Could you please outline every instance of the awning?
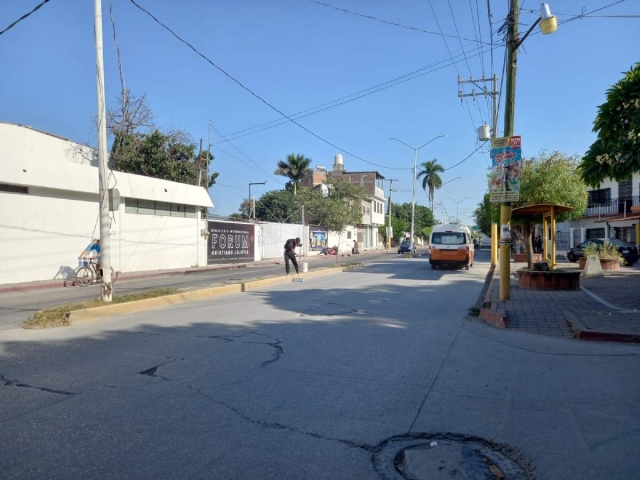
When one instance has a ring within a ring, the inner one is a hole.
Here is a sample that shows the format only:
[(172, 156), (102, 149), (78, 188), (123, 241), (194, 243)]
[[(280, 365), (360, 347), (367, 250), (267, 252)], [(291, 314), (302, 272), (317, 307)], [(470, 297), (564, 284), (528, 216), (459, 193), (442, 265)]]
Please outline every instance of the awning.
[(552, 206), (554, 209), (555, 214), (571, 211), (574, 208), (566, 206), (554, 204), (536, 204), (512, 209), (511, 213), (512, 217), (522, 216), (537, 215), (550, 214)]

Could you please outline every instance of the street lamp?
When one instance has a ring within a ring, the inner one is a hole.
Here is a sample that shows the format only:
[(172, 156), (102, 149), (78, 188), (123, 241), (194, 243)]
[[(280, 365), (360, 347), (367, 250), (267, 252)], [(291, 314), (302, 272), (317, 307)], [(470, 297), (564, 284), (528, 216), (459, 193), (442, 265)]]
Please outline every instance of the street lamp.
[(456, 218), (458, 221), (459, 223), (459, 204), (463, 202), (465, 200), (469, 198), (470, 197), (466, 197), (459, 201), (457, 201), (450, 197), (447, 197), (451, 200), (455, 203), (456, 203)]
[(250, 214), (249, 216), (251, 220), (252, 215), (253, 213), (253, 218), (255, 221), (255, 201), (253, 201), (253, 208), (251, 208), (251, 186), (254, 185), (265, 185), (266, 181), (262, 182), (253, 182), (248, 184), (249, 186), (249, 198)]
[[(523, 42), (539, 23), (543, 34), (549, 34), (557, 31), (557, 18), (551, 14), (549, 6), (545, 3), (541, 4), (540, 16), (533, 24), (521, 39), (518, 38), (519, 12), (519, 0), (509, 0), (509, 14), (507, 18), (507, 44), (505, 104), (504, 129), (504, 137), (514, 136), (515, 91), (517, 64), (517, 52)], [(499, 255), (500, 270), (499, 281), (499, 300), (510, 300), (510, 282), (511, 278), (510, 267), (510, 246), (507, 240), (500, 242)], [(500, 214), (501, 230), (505, 227), (510, 228), (511, 218), (511, 205), (508, 201), (501, 204)]]
[(417, 165), (417, 159), (418, 151), (427, 145), (439, 138), (447, 137), (443, 134), (435, 137), (427, 142), (421, 146), (417, 148), (413, 147), (412, 146), (397, 138), (390, 138), (390, 140), (396, 141), (408, 147), (414, 151), (413, 183), (412, 204), (411, 227), (411, 243), (413, 246), (414, 238), (415, 215), (416, 193), (416, 187)]

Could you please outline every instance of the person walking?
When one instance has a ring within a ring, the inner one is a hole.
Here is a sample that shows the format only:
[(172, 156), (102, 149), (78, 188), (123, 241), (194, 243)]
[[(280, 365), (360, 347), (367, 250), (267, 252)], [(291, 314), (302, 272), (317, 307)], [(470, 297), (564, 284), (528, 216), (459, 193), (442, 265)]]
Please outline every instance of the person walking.
[(284, 246), (284, 251), (285, 267), (286, 275), (290, 275), (290, 267), (289, 263), (291, 262), (295, 268), (296, 274), (299, 274), (299, 270), (298, 265), (296, 258), (297, 255), (295, 249), (303, 244), (298, 236), (297, 238), (287, 240)]

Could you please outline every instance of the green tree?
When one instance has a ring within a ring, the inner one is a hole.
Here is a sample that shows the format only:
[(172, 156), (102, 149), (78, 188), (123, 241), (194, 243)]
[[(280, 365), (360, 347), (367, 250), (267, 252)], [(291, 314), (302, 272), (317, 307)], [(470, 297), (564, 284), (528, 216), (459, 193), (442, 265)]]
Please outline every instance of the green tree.
[[(214, 158), (210, 152), (204, 152), (198, 157), (196, 153), (196, 146), (186, 132), (179, 130), (160, 131), (154, 124), (151, 111), (147, 104), (145, 96), (136, 97), (126, 90), (117, 101), (117, 105), (109, 110), (107, 117), (107, 127), (112, 143), (109, 160), (110, 168), (120, 171), (194, 185), (198, 184), (200, 169), (205, 161), (207, 166)], [(208, 187), (215, 184), (218, 173), (214, 172), (205, 180)]]
[(485, 193), (482, 202), (479, 203), (473, 214), (477, 225), (479, 226), (481, 232), (490, 237), (491, 235), (491, 223), (499, 223), (500, 215), (500, 210), (499, 203), (490, 203), (490, 193)]
[[(513, 208), (531, 205), (552, 203), (571, 207), (573, 211), (561, 213), (556, 216), (558, 222), (581, 218), (587, 203), (587, 192), (578, 170), (578, 160), (576, 156), (568, 156), (562, 152), (556, 151), (549, 154), (542, 150), (535, 158), (523, 159), (521, 167), (521, 177), (520, 200), (512, 204)], [(531, 268), (533, 260), (533, 252), (531, 234), (531, 226), (542, 222), (542, 216), (528, 216), (520, 218), (515, 217), (511, 224), (519, 228), (524, 239), (529, 267)]]
[[(300, 215), (296, 215), (299, 209), (296, 202), (292, 191), (286, 190), (273, 190), (263, 194), (260, 198), (256, 200), (255, 213), (255, 219), (263, 221), (286, 223), (298, 223), (300, 220)], [(244, 199), (239, 210), (242, 214), (248, 216), (250, 209), (248, 200)]]
[(438, 163), (436, 159), (434, 159), (422, 163), (420, 166), (420, 170), (417, 174), (417, 178), (418, 180), (422, 178), (422, 187), (425, 192), (427, 192), (430, 204), (430, 208), (433, 213), (435, 190), (439, 189), (442, 185), (442, 180), (439, 174), (445, 171), (444, 167)]
[(624, 77), (608, 90), (606, 102), (600, 106), (594, 124), (593, 131), (597, 133), (597, 138), (581, 161), (579, 169), (583, 181), (590, 186), (597, 186), (608, 177), (618, 180), (629, 178), (636, 172), (640, 170), (640, 61), (626, 73)]
[(300, 179), (313, 172), (309, 167), (312, 160), (300, 154), (290, 154), (286, 157), (286, 161), (280, 160), (278, 162), (278, 167), (273, 174), (284, 176), (290, 179), (293, 183), (293, 192), (295, 196), (297, 193), (297, 186), (299, 186)]
[(321, 189), (316, 189), (305, 187), (301, 188), (296, 198), (298, 206), (304, 206), (306, 223), (318, 225), (328, 231), (341, 232), (349, 225), (358, 225), (362, 223), (361, 201), (365, 198), (364, 188), (353, 184), (343, 179), (331, 179), (329, 186), (329, 194), (325, 196)]
[[(421, 205), (415, 205), (415, 231), (417, 234), (421, 234), (422, 230), (427, 227), (431, 227), (437, 223), (431, 210), (425, 206)], [(410, 226), (412, 205), (411, 203), (405, 202), (406, 203), (392, 205), (392, 217), (404, 220)]]
[[(409, 223), (402, 219), (396, 217), (392, 215), (391, 221), (391, 225), (393, 232), (392, 238), (397, 242), (398, 242), (400, 238), (404, 238), (405, 233), (409, 230)], [(385, 243), (387, 242), (386, 227), (389, 218), (387, 214), (385, 217), (385, 226), (379, 226), (379, 232), (383, 238)]]

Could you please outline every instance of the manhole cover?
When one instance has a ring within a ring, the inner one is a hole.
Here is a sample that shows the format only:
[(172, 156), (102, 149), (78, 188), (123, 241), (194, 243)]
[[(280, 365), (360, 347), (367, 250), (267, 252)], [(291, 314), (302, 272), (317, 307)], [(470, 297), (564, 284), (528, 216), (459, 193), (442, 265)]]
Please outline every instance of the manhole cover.
[(382, 443), (373, 459), (375, 469), (383, 480), (434, 480), (443, 479), (474, 480), (533, 480), (537, 478), (533, 464), (517, 449), (507, 445), (494, 443), (478, 437), (449, 433), (439, 434), (416, 434), (394, 437)]

